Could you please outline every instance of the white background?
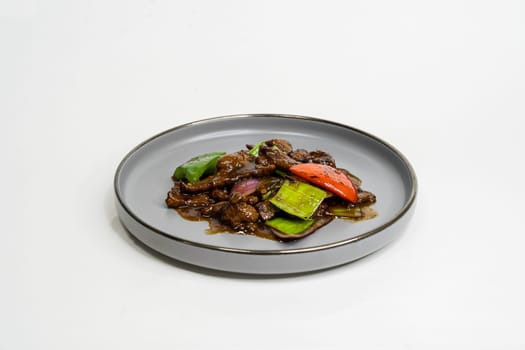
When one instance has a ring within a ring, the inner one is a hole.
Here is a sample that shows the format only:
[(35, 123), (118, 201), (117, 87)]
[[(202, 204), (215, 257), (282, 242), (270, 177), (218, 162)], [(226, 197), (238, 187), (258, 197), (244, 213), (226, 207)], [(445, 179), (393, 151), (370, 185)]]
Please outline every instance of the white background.
[[(461, 349), (525, 349), (525, 299), (524, 160), (525, 140), (525, 3), (521, 1), (229, 1), (0, 1), (0, 101), (2, 165), (0, 176), (2, 225), (0, 247), (0, 349)], [(212, 116), (259, 112), (303, 114), (345, 123), (377, 135), (396, 146), (412, 163), (418, 176), (420, 188), (415, 216), (401, 238), (381, 251), (355, 263), (319, 273), (283, 278), (238, 278), (191, 268), (154, 256), (132, 241), (116, 218), (112, 181), (118, 163), (131, 148), (154, 134), (183, 123)]]

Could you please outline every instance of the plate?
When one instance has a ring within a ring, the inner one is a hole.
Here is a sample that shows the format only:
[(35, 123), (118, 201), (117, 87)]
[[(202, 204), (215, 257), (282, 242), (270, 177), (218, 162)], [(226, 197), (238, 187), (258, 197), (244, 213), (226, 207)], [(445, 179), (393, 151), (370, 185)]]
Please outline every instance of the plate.
[[(284, 274), (306, 272), (329, 268), (351, 262), (379, 250), (400, 235), (414, 210), (417, 186), (414, 170), (404, 156), (392, 146), (377, 137), (349, 126), (313, 117), (267, 114), (248, 114), (210, 118), (178, 126), (152, 137), (131, 150), (118, 166), (114, 180), (117, 211), (123, 225), (138, 240), (159, 253), (180, 261), (209, 269), (248, 274)], [(176, 167), (194, 156), (212, 151), (235, 152), (249, 144), (273, 138), (283, 138), (289, 140), (294, 147), (310, 150), (320, 149), (332, 154), (339, 167), (348, 169), (363, 180), (363, 187), (377, 195), (377, 203), (372, 207), (379, 213), (375, 219), (359, 222), (336, 220), (306, 238), (291, 242), (279, 242), (248, 235), (232, 234), (206, 234), (208, 223), (183, 220), (175, 210), (167, 208), (164, 201), (172, 184), (171, 175)]]

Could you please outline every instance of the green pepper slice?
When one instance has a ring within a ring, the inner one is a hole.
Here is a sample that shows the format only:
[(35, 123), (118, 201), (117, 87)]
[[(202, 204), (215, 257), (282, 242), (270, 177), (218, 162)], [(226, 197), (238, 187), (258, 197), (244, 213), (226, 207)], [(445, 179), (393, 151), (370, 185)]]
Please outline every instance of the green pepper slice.
[(220, 157), (226, 154), (226, 152), (212, 152), (197, 156), (193, 158), (181, 165), (177, 167), (174, 172), (173, 177), (178, 180), (185, 179), (192, 183), (194, 183), (198, 181), (205, 175), (213, 174), (216, 170), (216, 163)]

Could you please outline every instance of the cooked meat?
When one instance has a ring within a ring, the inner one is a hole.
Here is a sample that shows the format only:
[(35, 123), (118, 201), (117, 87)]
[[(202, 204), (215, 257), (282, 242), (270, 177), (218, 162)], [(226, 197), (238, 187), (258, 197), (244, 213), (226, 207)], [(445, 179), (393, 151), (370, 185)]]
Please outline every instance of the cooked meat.
[(289, 156), (295, 160), (299, 162), (307, 162), (309, 158), (309, 153), (307, 150), (303, 149), (299, 149), (289, 152)]
[(345, 169), (339, 168), (339, 170), (343, 171), (349, 178), (357, 189), (358, 188), (362, 185), (362, 180), (353, 174), (349, 172), (349, 171)]
[(228, 200), (229, 196), (228, 190), (225, 188), (215, 188), (210, 191), (210, 197), (218, 201), (224, 201)]
[(255, 195), (250, 195), (245, 198), (245, 202), (251, 205), (254, 205), (258, 203), (259, 202), (259, 198)]
[(237, 192), (232, 192), (231, 194), (230, 192), (229, 202), (234, 204), (243, 201), (244, 197), (241, 193)]
[(283, 170), (287, 170), (294, 165), (299, 164), (299, 162), (292, 158), (285, 152), (277, 148), (270, 147), (266, 146), (261, 146), (260, 151), (261, 155), (265, 158), (268, 164), (273, 164), (278, 169)]
[(236, 169), (239, 169), (245, 166), (249, 163), (254, 163), (254, 157), (245, 151), (239, 151), (231, 154), (227, 154), (218, 159), (216, 166), (218, 172), (227, 173), (232, 171)]
[(228, 201), (223, 201), (221, 202), (215, 203), (208, 206), (203, 207), (200, 212), (203, 217), (208, 217), (219, 216), (223, 209), (230, 205)]
[(336, 166), (335, 159), (329, 154), (323, 151), (317, 150), (316, 151), (310, 152), (308, 156), (308, 161), (310, 162), (328, 165), (335, 168)]
[(358, 192), (358, 204), (368, 204), (375, 203), (376, 201), (376, 197), (373, 193), (366, 191), (360, 191), (362, 192)]
[(332, 215), (327, 211), (329, 207), (326, 201), (323, 201), (316, 211), (313, 216), (315, 217), (319, 217), (328, 215)]
[(258, 233), (259, 229), (259, 225), (255, 222), (253, 223), (248, 222), (246, 223), (240, 223), (236, 228), (237, 231), (241, 233), (250, 234), (254, 234)]
[(257, 210), (261, 219), (265, 221), (272, 219), (279, 210), (274, 206), (267, 200), (259, 202), (254, 206)]
[(196, 207), (200, 207), (209, 205), (213, 203), (213, 202), (206, 193), (198, 193), (200, 194), (185, 195), (186, 199), (185, 198), (185, 203), (187, 206)]
[(186, 206), (194, 207), (198, 207), (207, 206), (213, 203), (213, 200), (209, 197), (207, 193), (187, 194), (181, 193), (181, 182), (176, 182), (168, 194), (166, 199), (166, 203), (169, 207), (173, 208), (188, 207)]
[(229, 225), (234, 228), (238, 227), (242, 223), (255, 223), (259, 219), (259, 215), (256, 209), (252, 206), (244, 202), (240, 202), (238, 203), (231, 203), (227, 206), (221, 211), (221, 220)]
[(171, 190), (168, 192), (166, 200), (166, 204), (171, 208), (176, 208), (181, 207), (185, 205), (185, 199), (183, 194), (181, 193), (180, 188), (180, 182), (175, 182)]
[(273, 148), (274, 146), (278, 148), (280, 150), (286, 153), (290, 153), (293, 149), (292, 145), (287, 140), (281, 139), (270, 139), (272, 140), (265, 141), (265, 144)]

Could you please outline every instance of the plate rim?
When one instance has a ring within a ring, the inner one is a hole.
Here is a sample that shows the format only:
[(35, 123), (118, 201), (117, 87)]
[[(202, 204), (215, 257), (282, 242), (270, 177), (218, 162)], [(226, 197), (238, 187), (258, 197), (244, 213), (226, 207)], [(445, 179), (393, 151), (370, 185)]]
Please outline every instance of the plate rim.
[[(144, 227), (166, 238), (185, 244), (201, 248), (222, 252), (253, 255), (270, 255), (297, 254), (328, 250), (334, 248), (358, 242), (385, 230), (396, 223), (408, 212), (415, 202), (418, 190), (418, 181), (413, 167), (406, 157), (394, 146), (380, 138), (370, 133), (349, 125), (317, 117), (291, 114), (259, 113), (253, 114), (234, 114), (204, 118), (186, 123), (181, 124), (158, 133), (150, 137), (131, 149), (120, 162), (116, 169), (113, 181), (113, 185), (116, 199), (121, 207), (131, 218)], [(176, 130), (207, 123), (208, 122), (231, 119), (248, 119), (258, 117), (280, 118), (292, 120), (303, 120), (326, 124), (344, 128), (365, 136), (379, 143), (394, 153), (401, 161), (408, 171), (412, 184), (408, 200), (398, 213), (385, 223), (373, 229), (350, 238), (324, 244), (309, 247), (286, 249), (251, 249), (227, 247), (192, 241), (171, 235), (145, 222), (128, 207), (122, 197), (120, 189), (120, 176), (125, 165), (130, 158), (138, 151), (154, 140), (163, 136)]]

